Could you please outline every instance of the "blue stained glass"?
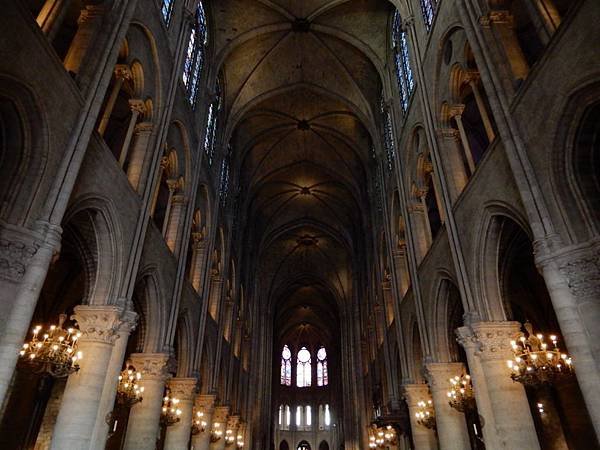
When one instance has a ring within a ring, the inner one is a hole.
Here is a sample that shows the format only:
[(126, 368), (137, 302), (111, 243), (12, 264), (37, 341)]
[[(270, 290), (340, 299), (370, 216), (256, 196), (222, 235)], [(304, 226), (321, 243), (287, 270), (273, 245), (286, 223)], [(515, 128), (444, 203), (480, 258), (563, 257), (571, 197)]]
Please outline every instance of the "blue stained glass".
[(162, 0), (161, 13), (162, 11), (163, 18), (166, 24), (168, 25), (170, 21), (172, 13), (175, 0)]
[(429, 30), (433, 22), (436, 10), (436, 6), (437, 0), (420, 0), (421, 7), (422, 13), (427, 30)]
[(396, 11), (394, 17), (392, 34), (392, 38), (394, 57), (394, 63), (400, 97), (400, 101), (403, 112), (407, 111), (411, 95), (414, 89), (414, 80), (410, 62), (408, 41), (406, 32), (402, 27), (402, 21), (399, 13)]
[[(200, 1), (197, 7), (194, 26), (191, 31), (184, 62), (183, 81), (187, 91), (187, 97), (191, 105), (195, 106), (200, 78), (201, 73), (204, 65), (206, 46), (208, 40), (206, 18), (204, 8)], [(164, 0), (170, 2), (175, 0)]]

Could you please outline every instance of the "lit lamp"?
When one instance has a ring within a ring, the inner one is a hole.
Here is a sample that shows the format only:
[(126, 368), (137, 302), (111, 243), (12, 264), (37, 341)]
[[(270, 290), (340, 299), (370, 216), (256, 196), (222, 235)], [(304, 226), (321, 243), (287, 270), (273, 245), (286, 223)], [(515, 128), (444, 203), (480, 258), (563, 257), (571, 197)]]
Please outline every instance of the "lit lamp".
[(82, 359), (82, 352), (77, 350), (77, 343), (82, 334), (78, 329), (74, 328), (63, 329), (63, 325), (66, 320), (66, 314), (60, 314), (58, 326), (52, 324), (45, 333), (42, 330), (42, 325), (37, 325), (32, 332), (32, 337), (30, 341), (23, 344), (22, 350), (20, 352), (21, 361), (31, 367), (37, 373), (47, 373), (54, 377), (58, 378), (65, 377), (79, 369), (78, 361)]
[(131, 407), (142, 400), (142, 395), (144, 391), (144, 388), (138, 384), (142, 377), (141, 373), (136, 371), (135, 367), (128, 365), (121, 373), (118, 378), (119, 382), (117, 389), (117, 404), (127, 407)]
[(221, 424), (217, 422), (218, 423), (214, 423), (212, 432), (211, 433), (211, 437), (210, 441), (213, 443), (218, 441), (222, 438), (223, 432), (221, 428)]
[(450, 406), (459, 411), (464, 412), (469, 409), (474, 409), (476, 404), (470, 375), (468, 373), (463, 375), (450, 378), (450, 389), (447, 393)]
[(237, 435), (237, 440), (236, 444), (237, 448), (243, 448), (244, 444), (243, 440), (243, 436), (240, 434)]
[(226, 445), (231, 445), (235, 440), (235, 435), (234, 437), (233, 432), (231, 429), (227, 429), (225, 433), (225, 439)]
[(161, 415), (160, 420), (162, 425), (167, 426), (171, 426), (175, 424), (180, 421), (180, 416), (182, 412), (177, 406), (180, 400), (169, 396), (169, 391), (167, 391), (167, 395), (163, 398), (163, 403)]
[(418, 408), (417, 412), (415, 414), (418, 424), (423, 426), (429, 429), (433, 429), (436, 427), (435, 416), (432, 400), (428, 400), (427, 402), (423, 401), (419, 401), (417, 404)]
[(507, 360), (507, 365), (512, 371), (511, 377), (513, 380), (529, 386), (539, 386), (545, 384), (552, 384), (558, 379), (572, 376), (573, 372), (572, 360), (566, 353), (562, 353), (557, 344), (558, 340), (556, 335), (550, 335), (551, 347), (545, 340), (544, 334), (534, 334), (531, 323), (527, 322), (524, 326), (527, 332), (527, 337), (523, 336), (516, 340), (511, 341), (511, 345), (514, 353), (514, 360)]
[(207, 423), (204, 419), (204, 413), (200, 411), (197, 411), (194, 416), (192, 424), (192, 434), (195, 435), (205, 431), (207, 424)]

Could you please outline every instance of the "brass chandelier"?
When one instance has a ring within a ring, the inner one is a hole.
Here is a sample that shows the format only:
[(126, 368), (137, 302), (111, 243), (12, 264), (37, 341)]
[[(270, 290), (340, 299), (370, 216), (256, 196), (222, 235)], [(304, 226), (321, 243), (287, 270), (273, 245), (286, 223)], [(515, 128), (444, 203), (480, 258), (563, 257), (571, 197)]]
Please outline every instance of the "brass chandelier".
[(128, 364), (126, 368), (122, 371), (118, 378), (119, 382), (117, 389), (117, 404), (127, 407), (131, 407), (142, 400), (142, 395), (145, 387), (138, 385), (142, 378), (141, 373), (136, 371), (134, 367)]
[(433, 407), (433, 403), (431, 399), (426, 401), (420, 401), (417, 403), (418, 409), (415, 414), (418, 424), (423, 426), (429, 429), (435, 429), (436, 425), (435, 417), (435, 413)]
[(369, 438), (369, 448), (384, 448), (390, 445), (395, 445), (395, 441), (396, 435), (394, 430), (390, 424), (385, 429), (377, 428), (373, 429), (373, 433)]
[(202, 432), (205, 432), (207, 426), (207, 422), (204, 419), (204, 413), (200, 411), (196, 411), (193, 418), (192, 425), (192, 435), (196, 435)]
[(79, 369), (79, 361), (83, 356), (81, 351), (77, 351), (77, 343), (82, 334), (77, 328), (72, 327), (65, 330), (63, 326), (67, 316), (61, 313), (58, 325), (52, 325), (44, 332), (41, 325), (37, 325), (32, 331), (32, 337), (30, 341), (23, 344), (20, 354), (22, 363), (32, 368), (35, 373), (46, 373), (54, 377), (59, 378), (65, 377)]
[(177, 423), (181, 420), (179, 416), (183, 413), (177, 406), (180, 401), (178, 398), (170, 397), (170, 393), (167, 389), (167, 395), (163, 399), (163, 403), (161, 415), (160, 420), (161, 424), (168, 427), (173, 425)]
[(475, 399), (470, 374), (463, 374), (465, 375), (453, 377), (449, 379), (450, 385), (450, 390), (446, 393), (449, 399), (449, 403), (451, 407), (463, 413), (468, 410), (475, 408)]
[(527, 336), (523, 336), (516, 340), (511, 341), (511, 345), (514, 353), (514, 359), (506, 361), (508, 366), (512, 371), (511, 376), (513, 380), (528, 386), (537, 387), (546, 384), (552, 384), (559, 379), (569, 377), (573, 375), (573, 370), (572, 359), (565, 353), (561, 352), (557, 344), (558, 340), (556, 335), (548, 336), (551, 342), (550, 346), (545, 340), (545, 336), (541, 334), (534, 334), (531, 323), (527, 322), (524, 326), (527, 332)]

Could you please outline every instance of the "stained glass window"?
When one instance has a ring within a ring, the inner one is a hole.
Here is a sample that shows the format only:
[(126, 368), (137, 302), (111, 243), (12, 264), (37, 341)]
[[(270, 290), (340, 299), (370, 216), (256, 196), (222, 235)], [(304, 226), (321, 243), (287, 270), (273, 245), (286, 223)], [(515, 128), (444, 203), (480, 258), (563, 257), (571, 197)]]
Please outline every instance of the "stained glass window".
[(207, 157), (208, 164), (211, 165), (214, 159), (215, 153), (216, 138), (218, 118), (222, 103), (220, 84), (219, 80), (217, 80), (215, 100), (210, 104), (208, 112), (207, 123), (204, 142), (204, 150)]
[(295, 422), (297, 427), (300, 427), (302, 424), (302, 406), (297, 406), (296, 411), (296, 418)]
[(436, 6), (437, 0), (420, 0), (421, 7), (422, 13), (427, 30), (431, 28), (436, 11)]
[(324, 423), (326, 427), (329, 427), (331, 423), (331, 416), (329, 406), (330, 405), (326, 404), (324, 410)]
[(317, 353), (317, 386), (328, 386), (328, 373), (327, 358), (327, 354), (325, 348), (321, 347)]
[(195, 17), (195, 22), (191, 32), (184, 61), (183, 80), (187, 93), (188, 100), (193, 107), (195, 107), (200, 77), (204, 63), (206, 46), (208, 38), (205, 12), (202, 3), (198, 1)]
[(291, 352), (288, 346), (284, 345), (282, 352), (281, 365), (281, 385), (291, 386)]
[(312, 425), (312, 415), (311, 406), (309, 405), (308, 404), (305, 408), (306, 414), (305, 424), (308, 428), (309, 427)]
[(221, 165), (220, 182), (220, 186), (219, 193), (221, 202), (223, 206), (225, 205), (229, 189), (230, 175), (230, 161), (231, 147), (228, 148), (228, 153), (225, 158), (223, 158)]
[(311, 386), (311, 357), (310, 352), (305, 348), (307, 347), (302, 347), (297, 354), (297, 364), (296, 383), (297, 387), (307, 387)]
[(392, 40), (396, 75), (400, 97), (401, 107), (405, 113), (407, 111), (411, 95), (414, 89), (414, 81), (410, 61), (407, 34), (402, 25), (402, 20), (398, 11), (396, 11), (394, 17), (393, 23)]
[(393, 170), (394, 166), (394, 162), (396, 155), (395, 143), (394, 136), (392, 119), (391, 114), (389, 110), (386, 106), (382, 94), (381, 101), (381, 111), (383, 123), (384, 143), (387, 158), (387, 162), (388, 170)]
[(170, 21), (172, 13), (175, 0), (162, 0), (161, 10), (163, 18), (166, 24), (168, 25)]

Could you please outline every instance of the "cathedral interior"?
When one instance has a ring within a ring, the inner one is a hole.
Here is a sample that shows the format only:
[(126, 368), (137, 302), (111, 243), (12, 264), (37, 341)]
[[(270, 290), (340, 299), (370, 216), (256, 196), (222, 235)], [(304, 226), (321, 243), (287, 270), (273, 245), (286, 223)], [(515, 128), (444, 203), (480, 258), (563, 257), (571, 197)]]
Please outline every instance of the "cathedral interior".
[(600, 4), (599, 0), (3, 0), (0, 18), (0, 317), (0, 449), (20, 450), (599, 450), (600, 431)]

